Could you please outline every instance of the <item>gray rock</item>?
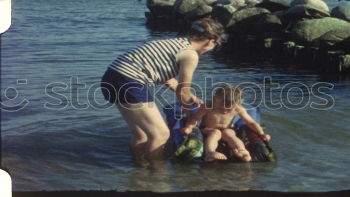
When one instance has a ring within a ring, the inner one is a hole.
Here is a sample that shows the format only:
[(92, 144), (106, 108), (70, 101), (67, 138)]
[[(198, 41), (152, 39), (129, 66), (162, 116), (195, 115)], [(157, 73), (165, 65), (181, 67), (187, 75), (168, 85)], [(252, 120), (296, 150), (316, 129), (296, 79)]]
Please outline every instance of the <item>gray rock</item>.
[(147, 0), (147, 4), (146, 4), (149, 9), (154, 16), (171, 15), (175, 1), (176, 0)]
[(310, 43), (322, 36), (324, 34), (330, 31), (335, 30), (341, 30), (350, 31), (350, 23), (347, 22), (336, 18), (326, 17), (325, 18), (300, 21), (296, 23), (291, 32), (294, 39), (298, 41), (309, 43)]
[(208, 0), (207, 1), (201, 0), (176, 0), (175, 4), (174, 5), (174, 12), (176, 17), (191, 19), (195, 19), (200, 18), (204, 16), (210, 15), (212, 11), (212, 7), (209, 4), (213, 2)]
[(349, 22), (350, 22), (350, 7), (342, 6), (338, 6), (334, 8), (333, 8), (331, 12), (331, 16), (345, 20)]
[(217, 3), (219, 5), (230, 5), (237, 9), (241, 7), (243, 7), (247, 5), (245, 1), (246, 0), (218, 0)]
[(212, 7), (208, 5), (203, 4), (201, 5), (200, 5), (196, 8), (185, 14), (185, 18), (192, 19), (197, 19), (203, 17), (207, 15), (210, 15), (213, 9)]
[(244, 8), (234, 12), (229, 22), (226, 26), (228, 28), (228, 32), (237, 33), (246, 33), (248, 34), (255, 33), (254, 30), (255, 32), (254, 26), (256, 25), (257, 21), (261, 16), (265, 14), (269, 14), (271, 12), (268, 10), (263, 8), (251, 7), (247, 7), (249, 8)]
[(229, 27), (234, 24), (251, 17), (263, 14), (268, 14), (271, 12), (266, 9), (262, 8), (258, 8), (252, 7), (254, 8), (245, 8), (237, 11), (233, 13), (232, 18), (231, 18), (229, 23), (228, 23), (227, 27)]
[(307, 5), (311, 6), (316, 9), (319, 10), (326, 12), (329, 12), (329, 8), (327, 4), (324, 1), (320, 0), (294, 0), (291, 2), (291, 6), (302, 5)]
[(195, 9), (199, 6), (203, 4), (204, 4), (204, 2), (197, 0), (176, 0), (175, 4), (174, 5), (174, 9), (175, 13), (182, 15), (184, 15)]
[(350, 31), (342, 29), (337, 29), (339, 30), (333, 30), (329, 31), (321, 36), (317, 39), (315, 40), (315, 44), (323, 48), (330, 49), (341, 49), (346, 50), (346, 46), (348, 50), (350, 46)]
[(158, 6), (173, 6), (176, 0), (147, 0), (147, 3), (146, 4), (149, 9), (149, 7)]
[(321, 18), (330, 16), (329, 12), (322, 9), (318, 9), (318, 8), (308, 4), (303, 4), (299, 5), (296, 5), (290, 8), (286, 11), (286, 17), (287, 17), (293, 20), (299, 20), (305, 18), (309, 19), (316, 18)]
[(259, 7), (265, 8), (271, 11), (272, 12), (274, 12), (288, 9), (289, 7), (290, 9), (290, 3), (284, 0), (262, 0), (264, 1), (256, 6)]
[(228, 4), (226, 5), (218, 5), (213, 8), (212, 14), (212, 18), (216, 19), (218, 21), (223, 25), (226, 26), (229, 22), (232, 17), (233, 13), (237, 10), (234, 7)]
[(230, 5), (236, 8), (237, 9), (244, 7), (247, 5), (245, 1), (246, 0), (232, 0)]
[(218, 4), (224, 5), (228, 5), (232, 3), (232, 1), (230, 0), (218, 0), (217, 3)]
[(256, 31), (267, 33), (265, 32), (275, 32), (279, 33), (282, 32), (283, 28), (282, 22), (279, 17), (273, 14), (263, 14), (258, 20), (256, 24)]
[(245, 0), (246, 5), (249, 6), (254, 6), (258, 4), (260, 2), (256, 0)]
[(213, 5), (217, 3), (217, 0), (204, 0), (205, 4), (209, 5)]

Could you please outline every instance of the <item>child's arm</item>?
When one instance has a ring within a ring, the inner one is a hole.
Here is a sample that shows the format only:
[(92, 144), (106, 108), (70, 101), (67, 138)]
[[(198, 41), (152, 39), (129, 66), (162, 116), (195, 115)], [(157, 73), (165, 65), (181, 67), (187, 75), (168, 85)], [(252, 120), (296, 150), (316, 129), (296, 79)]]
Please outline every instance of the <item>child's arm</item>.
[(270, 135), (264, 133), (264, 132), (261, 126), (249, 115), (244, 107), (240, 106), (237, 107), (238, 114), (245, 122), (247, 126), (257, 133), (266, 141), (270, 141), (271, 138)]
[(165, 85), (170, 89), (175, 92), (177, 88), (178, 84), (178, 81), (174, 78), (173, 78), (169, 79), (169, 80), (165, 82)]
[(195, 127), (197, 123), (197, 121), (198, 121), (202, 119), (202, 118), (206, 113), (206, 109), (205, 105), (201, 105), (196, 113), (188, 118), (188, 119), (185, 126), (181, 131), (184, 135), (187, 135), (191, 133), (194, 126)]

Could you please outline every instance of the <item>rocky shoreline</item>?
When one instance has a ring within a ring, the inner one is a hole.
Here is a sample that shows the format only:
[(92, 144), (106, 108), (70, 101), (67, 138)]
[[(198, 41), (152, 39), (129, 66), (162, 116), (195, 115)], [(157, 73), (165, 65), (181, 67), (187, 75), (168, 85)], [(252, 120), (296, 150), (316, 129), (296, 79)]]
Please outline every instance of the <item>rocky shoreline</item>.
[(210, 17), (215, 19), (224, 25), (229, 36), (228, 42), (223, 45), (217, 54), (225, 58), (232, 59), (239, 59), (265, 61), (270, 61), (275, 64), (290, 65), (325, 73), (350, 73), (350, 2), (344, 2), (330, 10), (327, 4), (321, 0), (294, 0), (290, 2), (283, 0), (264, 0), (260, 3), (255, 0), (147, 0), (147, 6), (150, 11), (145, 13), (147, 20), (146, 24), (150, 29), (160, 31), (186, 32), (194, 20), (205, 17)]

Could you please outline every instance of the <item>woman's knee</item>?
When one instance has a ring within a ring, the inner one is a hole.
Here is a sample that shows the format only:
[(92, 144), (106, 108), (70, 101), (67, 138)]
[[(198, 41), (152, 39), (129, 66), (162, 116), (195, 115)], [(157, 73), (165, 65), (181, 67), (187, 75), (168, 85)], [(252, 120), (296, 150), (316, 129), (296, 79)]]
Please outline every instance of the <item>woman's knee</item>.
[(136, 145), (146, 143), (148, 140), (148, 138), (146, 134), (141, 134), (141, 135), (137, 133), (134, 133), (134, 136), (132, 137), (132, 141), (131, 141), (133, 145)]
[(161, 127), (155, 127), (153, 132), (148, 136), (149, 140), (154, 141), (161, 142), (159, 143), (164, 143), (169, 139), (170, 135), (170, 133), (169, 128)]

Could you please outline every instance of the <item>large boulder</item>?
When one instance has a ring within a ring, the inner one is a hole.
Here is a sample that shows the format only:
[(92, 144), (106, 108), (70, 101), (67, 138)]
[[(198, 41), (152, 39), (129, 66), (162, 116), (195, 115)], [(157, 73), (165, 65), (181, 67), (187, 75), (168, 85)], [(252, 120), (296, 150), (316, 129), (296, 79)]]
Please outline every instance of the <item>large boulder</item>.
[(251, 7), (256, 5), (260, 2), (257, 0), (245, 0), (246, 5)]
[(232, 3), (232, 0), (217, 0), (217, 2), (215, 3), (223, 5), (228, 5)]
[(176, 0), (147, 0), (147, 2), (146, 4), (148, 8), (154, 16), (170, 15), (172, 12), (175, 1)]
[(205, 4), (201, 4), (203, 5), (200, 5), (191, 11), (185, 14), (185, 18), (192, 20), (195, 20), (206, 16), (210, 14), (211, 14), (211, 13), (213, 9), (211, 6)]
[(259, 3), (255, 0), (218, 0), (217, 3), (217, 5), (228, 5), (232, 6), (237, 9), (244, 7), (248, 5), (253, 5)]
[[(282, 22), (279, 17), (274, 14), (263, 14), (258, 20), (255, 26), (257, 32), (260, 32), (264, 34), (271, 35), (275, 34), (279, 34), (281, 33), (283, 29), (283, 25)], [(271, 34), (272, 33), (274, 34)]]
[(209, 5), (213, 5), (217, 3), (217, 0), (204, 0), (205, 4)]
[(315, 45), (317, 45), (323, 48), (335, 50), (334, 49), (340, 50), (338, 49), (350, 51), (350, 30), (342, 29), (336, 29), (338, 30), (333, 30), (329, 31), (321, 36), (317, 39), (315, 41)]
[(324, 12), (329, 12), (329, 8), (327, 4), (324, 1), (320, 0), (293, 0), (291, 3), (291, 5), (292, 7), (298, 5), (308, 5), (318, 10), (320, 10)]
[(263, 0), (262, 3), (258, 4), (257, 7), (260, 7), (265, 8), (272, 12), (274, 12), (288, 9), (289, 7), (290, 9), (290, 3), (284, 0)]
[(198, 18), (202, 17), (211, 13), (212, 9), (206, 2), (207, 1), (199, 0), (176, 0), (175, 4), (174, 5), (174, 12), (177, 17), (188, 18)]
[(226, 26), (228, 28), (228, 32), (233, 33), (237, 33), (252, 34), (256, 33), (255, 30), (255, 24), (256, 26), (258, 20), (262, 15), (266, 14), (270, 14), (270, 11), (266, 9), (262, 8), (254, 7), (247, 7), (234, 12), (229, 22)]
[(202, 1), (198, 0), (176, 0), (175, 4), (174, 5), (174, 12), (178, 14), (183, 15), (195, 9), (201, 5), (206, 4)]
[(332, 9), (331, 14), (331, 16), (345, 20), (349, 22), (350, 22), (350, 5), (349, 7), (340, 5), (341, 6), (338, 6)]
[(309, 19), (321, 18), (330, 16), (329, 12), (323, 9), (320, 9), (311, 4), (299, 4), (301, 5), (297, 5), (293, 6), (287, 10), (285, 14), (288, 19), (292, 20)]
[(346, 21), (335, 18), (327, 17), (320, 19), (315, 19), (300, 21), (296, 23), (291, 32), (292, 38), (298, 41), (306, 43), (310, 43), (322, 36), (324, 34), (332, 30), (341, 30), (350, 31), (350, 23), (346, 22)]
[(218, 21), (224, 26), (226, 26), (229, 22), (231, 19), (233, 14), (236, 10), (237, 9), (228, 4), (226, 5), (219, 4), (213, 8), (212, 14), (212, 18), (217, 20)]

